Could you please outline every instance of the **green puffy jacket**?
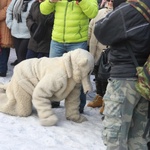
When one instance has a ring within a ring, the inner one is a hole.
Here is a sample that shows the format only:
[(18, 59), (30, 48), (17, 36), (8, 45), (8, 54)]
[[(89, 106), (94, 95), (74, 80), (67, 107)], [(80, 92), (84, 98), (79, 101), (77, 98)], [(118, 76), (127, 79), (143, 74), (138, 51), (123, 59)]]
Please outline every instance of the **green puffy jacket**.
[(40, 10), (42, 14), (47, 15), (54, 11), (55, 11), (54, 30), (53, 28), (52, 39), (55, 41), (62, 43), (76, 43), (80, 42), (87, 41), (88, 37), (88, 30), (89, 22), (89, 18), (91, 19), (95, 17), (97, 15), (98, 11), (98, 7), (97, 0), (82, 0), (82, 1), (78, 3), (75, 1), (68, 2), (67, 0), (62, 0), (56, 3), (50, 3), (49, 0), (46, 0), (40, 4)]

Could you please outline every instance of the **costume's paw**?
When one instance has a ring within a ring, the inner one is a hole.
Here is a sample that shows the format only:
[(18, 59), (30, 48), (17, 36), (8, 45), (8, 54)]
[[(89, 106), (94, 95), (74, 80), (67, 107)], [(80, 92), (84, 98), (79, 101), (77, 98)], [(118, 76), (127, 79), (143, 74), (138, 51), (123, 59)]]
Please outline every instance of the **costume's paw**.
[(78, 121), (76, 122), (80, 123), (88, 120), (87, 119), (85, 116), (80, 115), (80, 117)]
[(66, 118), (69, 120), (71, 120), (78, 123), (81, 123), (88, 120), (87, 119), (85, 116), (79, 115), (74, 115)]
[(0, 83), (0, 93), (5, 93), (6, 91), (6, 86), (4, 84)]
[(46, 118), (40, 118), (40, 121), (41, 125), (46, 126), (52, 126), (56, 124), (58, 120), (58, 117), (57, 119), (56, 115), (51, 115), (50, 117)]

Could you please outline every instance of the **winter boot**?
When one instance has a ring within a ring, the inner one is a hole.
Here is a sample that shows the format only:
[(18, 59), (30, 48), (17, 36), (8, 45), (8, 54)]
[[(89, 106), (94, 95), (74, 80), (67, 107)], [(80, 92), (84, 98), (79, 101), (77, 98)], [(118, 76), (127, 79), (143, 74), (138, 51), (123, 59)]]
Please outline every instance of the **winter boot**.
[(102, 99), (102, 107), (100, 109), (100, 114), (102, 114), (103, 116), (104, 106), (104, 101)]
[(102, 105), (102, 97), (101, 96), (97, 94), (95, 98), (94, 97), (93, 101), (90, 102), (86, 105), (89, 107), (93, 107), (93, 108), (97, 107), (101, 107)]

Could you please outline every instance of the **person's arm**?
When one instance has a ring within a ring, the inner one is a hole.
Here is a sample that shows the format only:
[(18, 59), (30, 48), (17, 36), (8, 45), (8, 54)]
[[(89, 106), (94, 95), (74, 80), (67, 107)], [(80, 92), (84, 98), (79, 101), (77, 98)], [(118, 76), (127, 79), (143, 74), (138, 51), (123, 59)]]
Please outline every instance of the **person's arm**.
[(91, 19), (95, 17), (96, 17), (96, 16), (98, 12), (98, 5), (97, 0), (81, 0), (79, 3), (79, 5), (86, 16)]
[(0, 10), (0, 21), (2, 21), (6, 19), (6, 12), (10, 2), (12, 1), (8, 0), (7, 3), (7, 5), (1, 9)]
[(31, 12), (34, 12), (34, 6), (33, 8), (34, 4), (35, 3), (33, 3), (29, 11), (29, 13), (27, 17), (26, 22), (28, 28), (30, 32), (34, 33), (38, 25), (33, 18), (33, 13)]
[[(55, 76), (47, 75), (46, 76), (42, 78), (40, 82), (38, 83), (33, 92), (32, 98), (32, 102), (37, 111), (41, 124), (47, 126), (53, 125), (57, 122), (57, 118), (54, 114), (51, 108), (52, 108), (51, 103), (51, 97), (53, 97), (55, 93), (59, 91), (62, 87), (63, 86), (63, 82), (57, 81), (54, 77)], [(53, 81), (52, 79), (53, 78)]]
[(47, 15), (54, 11), (55, 4), (60, 0), (46, 0), (40, 4), (40, 10), (43, 15)]
[(94, 33), (99, 42), (100, 42), (105, 45), (111, 45), (115, 43), (120, 41), (126, 37), (125, 22), (123, 16), (122, 16), (120, 11), (118, 10), (116, 11), (114, 11), (106, 16), (106, 17), (102, 19), (97, 22), (96, 22), (95, 26)]
[(6, 23), (8, 28), (11, 29), (13, 17), (13, 8), (15, 4), (16, 0), (12, 0), (7, 9), (6, 14)]
[(89, 24), (88, 36), (89, 40), (88, 42), (89, 46), (89, 52), (94, 56), (94, 60), (95, 58), (97, 46), (97, 39), (96, 41), (95, 36), (92, 35), (94, 34), (93, 31), (95, 25), (95, 21), (96, 20), (92, 19)]
[(66, 111), (65, 113), (66, 119), (71, 120), (75, 122), (80, 123), (88, 120), (87, 119), (87, 118), (80, 114), (79, 112), (80, 98), (81, 88), (81, 84), (77, 84), (74, 88), (69, 94), (66, 98), (65, 101), (65, 105)]
[(92, 28), (94, 24), (94, 19), (91, 19), (90, 24), (89, 22), (88, 35), (88, 45), (90, 45), (90, 41), (92, 33)]

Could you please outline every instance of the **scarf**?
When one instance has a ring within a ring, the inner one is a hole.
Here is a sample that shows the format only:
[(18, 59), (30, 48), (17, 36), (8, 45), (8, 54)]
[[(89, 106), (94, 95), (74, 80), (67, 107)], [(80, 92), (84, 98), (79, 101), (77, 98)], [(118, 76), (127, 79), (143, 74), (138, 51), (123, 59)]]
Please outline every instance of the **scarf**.
[(14, 4), (13, 11), (13, 15), (15, 19), (16, 19), (18, 23), (21, 22), (22, 22), (21, 12), (26, 12), (27, 11), (28, 3), (30, 0), (16, 0)]

